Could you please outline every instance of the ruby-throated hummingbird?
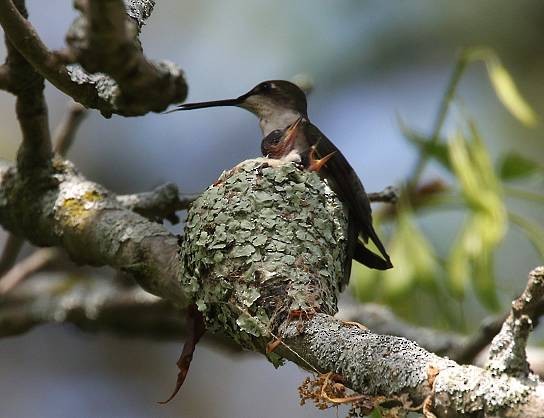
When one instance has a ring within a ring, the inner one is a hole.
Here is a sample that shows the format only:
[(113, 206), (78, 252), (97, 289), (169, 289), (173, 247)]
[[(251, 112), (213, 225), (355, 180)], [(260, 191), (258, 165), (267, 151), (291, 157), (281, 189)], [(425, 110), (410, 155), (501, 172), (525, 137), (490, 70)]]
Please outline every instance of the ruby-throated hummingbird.
[[(248, 92), (234, 99), (182, 104), (172, 111), (188, 110), (221, 106), (234, 106), (246, 109), (258, 117), (263, 136), (264, 146), (280, 146), (275, 157), (288, 157), (288, 153), (294, 153), (294, 159), (299, 158), (304, 167), (309, 168), (310, 151), (327, 159), (317, 170), (324, 177), (343, 203), (347, 205), (349, 218), (348, 235), (348, 273), (351, 258), (371, 268), (382, 270), (391, 268), (392, 264), (384, 247), (373, 228), (370, 204), (362, 183), (353, 169), (344, 156), (328, 138), (314, 125), (308, 120), (306, 96), (303, 91), (293, 83), (282, 80), (263, 81)], [(374, 243), (382, 256), (377, 255), (365, 246), (369, 239)], [(267, 151), (265, 147), (263, 154)]]

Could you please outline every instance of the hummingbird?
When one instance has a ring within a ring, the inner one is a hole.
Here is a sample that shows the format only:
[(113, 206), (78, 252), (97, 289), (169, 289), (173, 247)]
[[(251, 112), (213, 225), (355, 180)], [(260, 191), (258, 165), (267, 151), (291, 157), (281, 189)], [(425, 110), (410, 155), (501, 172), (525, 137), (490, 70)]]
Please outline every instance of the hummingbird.
[[(306, 94), (293, 83), (283, 80), (270, 80), (262, 82), (246, 93), (236, 98), (221, 100), (181, 104), (169, 112), (215, 107), (232, 106), (246, 109), (257, 116), (263, 136), (261, 147), (262, 152), (272, 158), (279, 158), (301, 163), (303, 167), (318, 171), (348, 209), (348, 245), (346, 267), (348, 281), (352, 258), (371, 269), (385, 270), (393, 267), (389, 256), (373, 227), (370, 203), (361, 181), (345, 157), (338, 149), (308, 118)], [(366, 246), (369, 240), (373, 242), (381, 255), (376, 254)], [(322, 159), (314, 158), (318, 155), (324, 155)]]

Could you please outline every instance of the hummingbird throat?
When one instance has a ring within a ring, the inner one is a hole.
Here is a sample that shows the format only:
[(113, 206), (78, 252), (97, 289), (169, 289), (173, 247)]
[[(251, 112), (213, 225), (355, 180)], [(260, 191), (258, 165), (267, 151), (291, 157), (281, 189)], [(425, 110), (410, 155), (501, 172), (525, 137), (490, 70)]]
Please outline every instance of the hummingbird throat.
[(261, 130), (264, 136), (266, 136), (274, 130), (284, 130), (302, 116), (300, 113), (290, 109), (269, 103), (267, 103), (260, 106), (257, 104), (249, 109), (258, 116)]

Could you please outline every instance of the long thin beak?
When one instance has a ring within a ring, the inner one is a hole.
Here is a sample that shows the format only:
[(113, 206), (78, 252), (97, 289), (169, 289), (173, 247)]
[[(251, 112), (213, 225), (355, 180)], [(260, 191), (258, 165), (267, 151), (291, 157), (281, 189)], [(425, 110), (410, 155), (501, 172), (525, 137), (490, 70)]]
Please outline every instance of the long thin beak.
[(162, 113), (166, 114), (178, 111), (198, 109), (205, 108), (214, 107), (235, 106), (239, 106), (245, 99), (245, 95), (237, 98), (231, 99), (211, 101), (204, 102), (188, 103), (178, 105), (177, 107), (168, 111)]

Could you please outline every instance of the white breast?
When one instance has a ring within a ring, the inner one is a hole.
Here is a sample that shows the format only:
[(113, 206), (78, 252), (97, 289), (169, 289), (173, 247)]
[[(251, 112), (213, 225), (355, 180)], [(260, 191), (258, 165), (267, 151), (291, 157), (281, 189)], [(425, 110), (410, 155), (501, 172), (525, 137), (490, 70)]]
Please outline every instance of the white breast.
[(286, 128), (297, 120), (301, 116), (296, 112), (291, 111), (287, 111), (284, 109), (279, 109), (269, 108), (268, 111), (261, 113), (260, 118), (260, 127), (264, 136), (277, 129), (282, 130)]
[(296, 121), (301, 115), (296, 111), (277, 105), (274, 101), (262, 96), (250, 96), (245, 102), (242, 107), (243, 107), (257, 115), (260, 121), (260, 126), (264, 137), (276, 129), (283, 130)]

